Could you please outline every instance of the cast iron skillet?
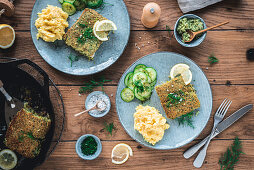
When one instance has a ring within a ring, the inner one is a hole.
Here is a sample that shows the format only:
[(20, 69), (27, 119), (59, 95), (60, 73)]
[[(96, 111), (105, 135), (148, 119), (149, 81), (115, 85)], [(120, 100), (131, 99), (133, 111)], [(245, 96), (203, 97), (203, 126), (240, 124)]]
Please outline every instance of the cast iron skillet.
[[(37, 112), (46, 112), (49, 114), (51, 121), (51, 126), (49, 131), (46, 136), (45, 140), (42, 142), (40, 154), (32, 159), (27, 158), (23, 157), (16, 152), (15, 152), (18, 158), (18, 163), (15, 169), (32, 169), (37, 166), (43, 163), (45, 159), (54, 135), (55, 118), (53, 109), (52, 104), (50, 100), (49, 93), (49, 78), (47, 74), (38, 66), (29, 60), (24, 59), (22, 60), (16, 60), (4, 63), (0, 63), (0, 79), (4, 82), (4, 87), (9, 94), (13, 96), (22, 101), (29, 101), (32, 107), (35, 107)], [(4, 134), (0, 138), (0, 148), (3, 149), (7, 147), (3, 143), (6, 131), (4, 127), (6, 126), (4, 110), (5, 98), (1, 93), (0, 96), (0, 134)], [(18, 68), (23, 64), (27, 64), (37, 70), (39, 74), (43, 77), (40, 83), (30, 74), (23, 70), (24, 69)]]

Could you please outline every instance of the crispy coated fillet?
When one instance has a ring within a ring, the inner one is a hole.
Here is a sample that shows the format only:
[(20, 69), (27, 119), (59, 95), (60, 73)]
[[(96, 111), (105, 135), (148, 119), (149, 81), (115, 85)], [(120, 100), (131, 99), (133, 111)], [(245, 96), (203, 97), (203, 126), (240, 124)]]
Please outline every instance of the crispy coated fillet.
[(86, 29), (79, 25), (82, 24), (83, 24), (93, 29), (94, 24), (99, 20), (99, 21), (104, 20), (108, 20), (94, 10), (86, 8), (83, 12), (79, 19), (77, 21), (67, 32), (64, 36), (63, 38), (68, 46), (70, 46), (77, 51), (82, 54), (86, 56), (90, 59), (93, 59), (95, 53), (99, 48), (102, 43), (103, 42), (97, 39), (98, 38), (90, 39), (85, 39), (87, 40), (83, 43), (78, 42), (78, 38), (82, 35), (82, 31), (83, 31)]
[[(156, 88), (155, 88), (157, 93), (160, 98), (161, 104), (168, 118), (173, 119), (188, 113), (200, 107), (200, 103), (196, 94), (195, 90), (191, 84), (187, 85), (186, 86), (181, 75), (161, 85), (156, 86)], [(183, 97), (185, 100), (179, 103), (173, 104), (171, 104), (168, 108), (168, 94), (173, 93), (178, 93), (179, 91), (183, 92)]]
[(16, 151), (25, 157), (30, 158), (32, 158), (39, 154), (40, 150), (40, 139), (44, 139), (46, 134), (50, 128), (51, 120), (47, 118), (38, 116), (26, 111), (25, 109), (20, 110), (17, 114), (12, 120), (7, 130), (5, 138), (5, 142), (6, 146), (12, 150)]

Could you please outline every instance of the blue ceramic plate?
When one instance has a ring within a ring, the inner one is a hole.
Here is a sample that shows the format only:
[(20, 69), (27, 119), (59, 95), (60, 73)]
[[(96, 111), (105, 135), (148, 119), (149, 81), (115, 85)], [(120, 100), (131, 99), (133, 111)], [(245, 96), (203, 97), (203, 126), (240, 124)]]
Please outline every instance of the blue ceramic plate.
[[(58, 0), (37, 0), (33, 8), (31, 18), (31, 31), (32, 39), (34, 43), (37, 50), (44, 60), (52, 66), (58, 70), (68, 74), (75, 75), (88, 75), (96, 73), (101, 71), (105, 69), (111, 65), (120, 57), (124, 50), (128, 42), (130, 33), (130, 21), (127, 9), (123, 1), (124, 0), (106, 0), (106, 2), (111, 4), (106, 4), (102, 7), (95, 10), (102, 15), (115, 23), (118, 29), (114, 34), (110, 33), (110, 39), (102, 44), (99, 49), (96, 53), (93, 61), (89, 61), (85, 56), (80, 58), (79, 61), (73, 62), (72, 67), (70, 61), (67, 57), (71, 54), (75, 56), (80, 56), (80, 54), (76, 52), (72, 48), (65, 45), (64, 41), (58, 41), (51, 43), (46, 42), (41, 39), (37, 40), (36, 36), (37, 30), (34, 25), (37, 18), (37, 13), (40, 12), (49, 5), (61, 7), (61, 5)], [(83, 11), (78, 11), (75, 15), (69, 16), (68, 20), (70, 28), (80, 16)]]
[[(212, 94), (211, 90), (210, 85), (205, 75), (199, 66), (195, 64), (192, 60), (182, 55), (174, 53), (168, 52), (161, 52), (157, 53), (150, 54), (140, 59), (130, 66), (123, 75), (119, 82), (116, 97), (116, 105), (117, 111), (120, 121), (128, 134), (135, 140), (140, 143), (148, 147), (156, 149), (173, 149), (178, 148), (187, 144), (195, 139), (202, 131), (206, 125), (209, 119), (211, 113), (212, 107)], [(154, 145), (154, 146), (146, 142), (138, 131), (134, 130), (134, 120), (133, 115), (137, 106), (141, 104), (144, 105), (148, 105), (157, 108), (164, 117), (167, 117), (162, 107), (158, 96), (155, 90), (154, 90), (150, 100), (142, 104), (139, 100), (135, 99), (131, 102), (127, 103), (122, 100), (120, 96), (121, 91), (125, 87), (124, 82), (124, 78), (128, 72), (131, 72), (137, 64), (144, 64), (149, 67), (153, 67), (157, 72), (157, 84), (155, 85), (161, 84), (169, 80), (170, 69), (177, 63), (184, 63), (190, 66), (190, 69), (193, 75), (192, 83), (197, 91), (197, 95), (200, 101), (201, 105), (199, 109), (200, 113), (195, 117), (193, 119), (193, 124), (196, 128), (194, 129), (188, 126), (179, 126), (177, 120), (172, 120), (167, 118), (167, 122), (170, 124), (170, 128), (166, 130), (163, 139)]]

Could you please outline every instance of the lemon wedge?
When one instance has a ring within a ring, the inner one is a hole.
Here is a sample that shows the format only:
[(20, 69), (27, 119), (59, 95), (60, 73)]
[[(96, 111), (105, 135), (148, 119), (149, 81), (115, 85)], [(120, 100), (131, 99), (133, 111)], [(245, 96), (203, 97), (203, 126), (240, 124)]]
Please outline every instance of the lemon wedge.
[(100, 20), (96, 26), (96, 31), (113, 31), (117, 30), (117, 28), (115, 24), (113, 24), (115, 23), (109, 20), (102, 20), (101, 22)]
[(170, 76), (172, 80), (174, 78), (178, 75), (181, 74), (186, 85), (188, 85), (192, 80), (192, 71), (191, 73), (190, 68), (187, 64), (183, 64), (182, 63), (178, 64), (175, 64), (177, 65), (173, 66), (170, 72)]
[(107, 41), (108, 39), (108, 35), (109, 31), (113, 31), (118, 29), (117, 28), (116, 26), (112, 21), (108, 20), (101, 20), (103, 21), (98, 21), (94, 24), (93, 28), (93, 32), (96, 37), (100, 40), (103, 41)]
[(123, 143), (119, 143), (121, 144), (118, 144), (113, 148), (111, 156), (112, 160), (112, 163), (117, 164), (122, 164), (126, 162), (128, 160), (129, 156), (133, 156), (133, 153), (131, 147), (128, 145)]
[(8, 149), (5, 149), (1, 151), (0, 154), (0, 167), (3, 169), (12, 169), (16, 166), (17, 162), (17, 158), (16, 154), (12, 151)]
[(0, 24), (0, 48), (5, 49), (6, 49), (12, 46), (14, 42), (15, 38), (15, 32), (13, 28), (9, 25), (4, 24)]

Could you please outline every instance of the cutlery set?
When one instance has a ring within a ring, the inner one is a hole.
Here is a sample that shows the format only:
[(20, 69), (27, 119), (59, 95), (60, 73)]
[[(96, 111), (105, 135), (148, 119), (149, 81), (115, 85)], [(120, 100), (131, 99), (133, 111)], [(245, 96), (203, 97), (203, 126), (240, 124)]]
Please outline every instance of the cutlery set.
[(212, 138), (213, 138), (226, 129), (234, 123), (244, 115), (250, 110), (253, 108), (253, 104), (249, 104), (243, 107), (235, 112), (224, 120), (223, 119), (229, 108), (232, 102), (233, 101), (227, 100), (229, 99), (224, 99), (224, 100), (217, 110), (214, 117), (214, 125), (212, 130), (209, 136), (208, 136), (200, 142), (190, 148), (184, 152), (183, 156), (187, 159), (194, 155), (202, 146), (204, 146), (197, 156), (193, 163), (193, 164), (196, 168), (200, 168), (202, 166), (206, 156), (206, 152), (209, 144)]

